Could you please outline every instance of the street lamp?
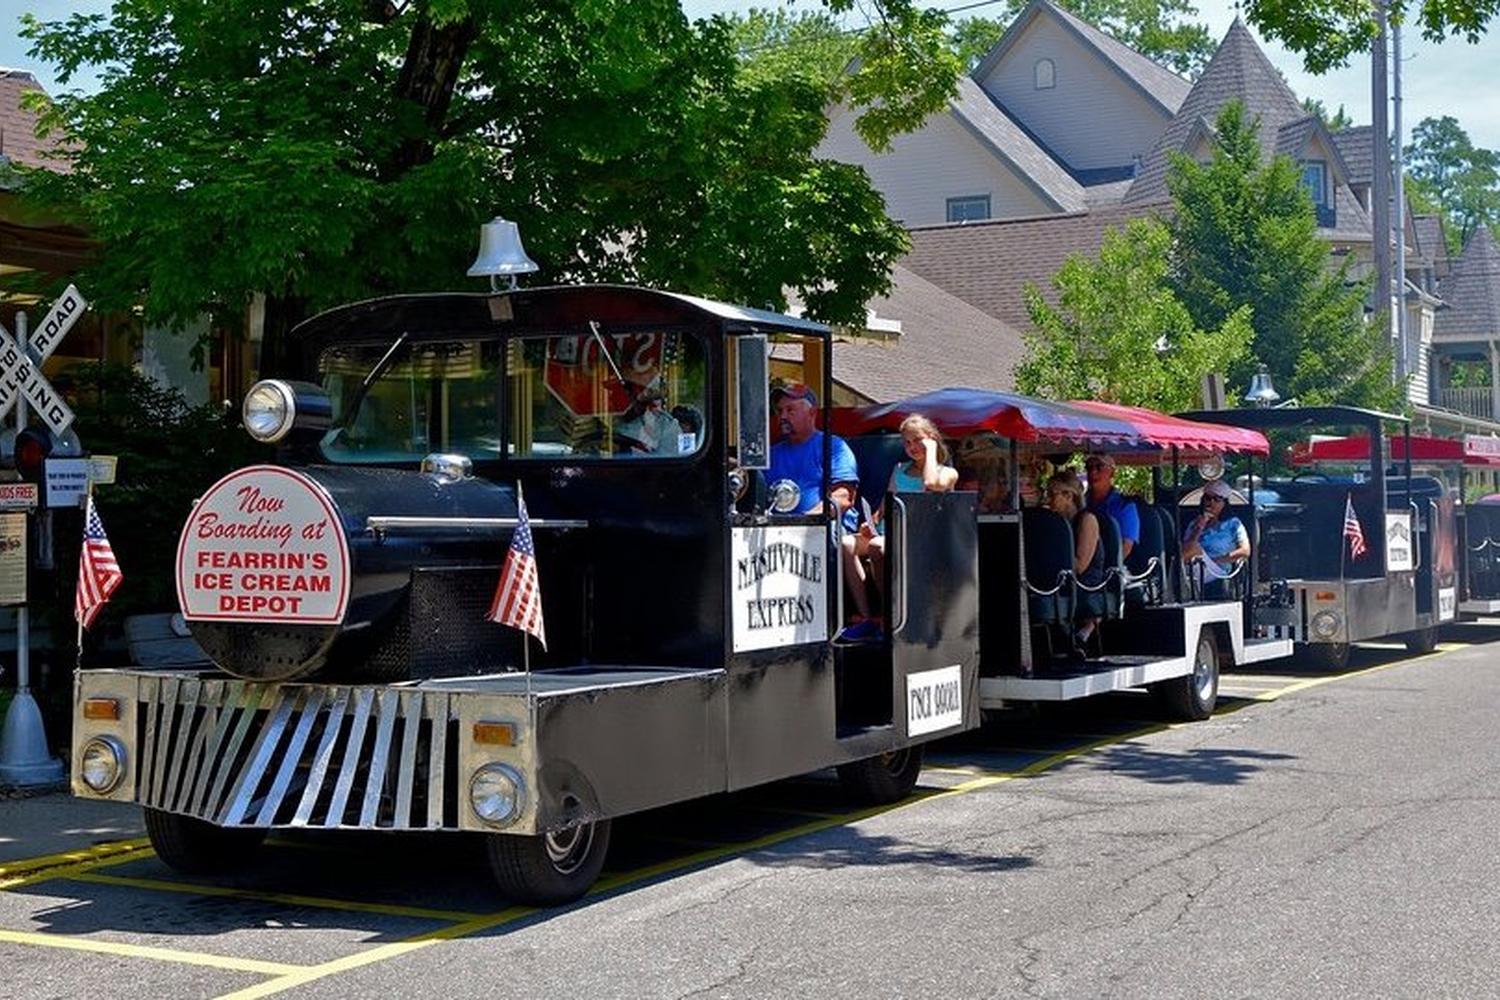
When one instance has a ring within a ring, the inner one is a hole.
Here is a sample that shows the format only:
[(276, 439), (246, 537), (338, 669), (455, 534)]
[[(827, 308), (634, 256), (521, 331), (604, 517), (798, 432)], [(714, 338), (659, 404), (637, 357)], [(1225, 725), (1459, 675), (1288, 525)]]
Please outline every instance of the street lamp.
[(498, 276), (508, 277), (508, 290), (515, 290), (517, 282), (517, 275), (536, 271), (540, 268), (526, 253), (520, 239), (517, 224), (498, 216), (481, 227), (481, 240), (478, 255), (466, 274), (471, 277), (486, 276), (490, 278), (492, 291), (499, 291)]

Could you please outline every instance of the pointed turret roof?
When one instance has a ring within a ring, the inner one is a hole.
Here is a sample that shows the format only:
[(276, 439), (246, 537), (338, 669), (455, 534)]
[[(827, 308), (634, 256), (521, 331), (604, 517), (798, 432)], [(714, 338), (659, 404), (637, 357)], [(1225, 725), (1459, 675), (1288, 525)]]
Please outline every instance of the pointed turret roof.
[(1279, 149), (1282, 128), (1302, 122), (1310, 116), (1241, 20), (1236, 18), (1216, 51), (1142, 166), (1125, 200), (1129, 203), (1147, 203), (1167, 199), (1168, 152), (1185, 150), (1200, 120), (1215, 122), (1224, 106), (1234, 99), (1241, 101), (1249, 115), (1260, 120), (1259, 139), (1264, 156), (1269, 160)]
[(1438, 293), (1450, 308), (1439, 312), (1435, 319), (1434, 336), (1447, 341), (1500, 340), (1500, 250), (1488, 226), (1481, 224), (1475, 231), (1449, 273), (1439, 284)]

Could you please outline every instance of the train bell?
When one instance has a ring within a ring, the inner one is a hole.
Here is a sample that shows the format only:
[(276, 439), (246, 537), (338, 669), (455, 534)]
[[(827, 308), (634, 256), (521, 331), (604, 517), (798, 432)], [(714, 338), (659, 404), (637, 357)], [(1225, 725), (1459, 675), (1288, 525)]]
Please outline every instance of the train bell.
[(497, 288), (497, 277), (503, 275), (509, 278), (509, 287), (515, 288), (516, 275), (538, 271), (540, 267), (525, 253), (516, 223), (497, 217), (481, 227), (481, 243), (477, 257), (466, 273), (469, 277), (490, 276), (492, 290)]
[(1244, 398), (1245, 402), (1261, 408), (1267, 408), (1280, 401), (1281, 397), (1273, 386), (1272, 379), (1265, 365), (1260, 365), (1258, 371), (1253, 377), (1249, 389)]

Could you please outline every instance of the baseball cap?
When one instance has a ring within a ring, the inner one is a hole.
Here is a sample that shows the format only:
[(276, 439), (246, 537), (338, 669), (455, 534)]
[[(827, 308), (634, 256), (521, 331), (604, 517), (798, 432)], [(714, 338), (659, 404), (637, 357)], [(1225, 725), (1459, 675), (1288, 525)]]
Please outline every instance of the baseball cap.
[(816, 408), (818, 404), (817, 396), (811, 388), (801, 382), (792, 382), (774, 387), (771, 392), (770, 397), (773, 406), (782, 396), (794, 399), (805, 399)]
[(1210, 496), (1218, 497), (1225, 500), (1226, 502), (1232, 499), (1232, 491), (1230, 487), (1223, 479), (1210, 481), (1203, 489), (1203, 496), (1207, 497)]
[(1116, 463), (1113, 456), (1105, 453), (1095, 453), (1087, 456), (1085, 463), (1085, 467), (1096, 462), (1104, 467), (1112, 469), (1116, 467)]

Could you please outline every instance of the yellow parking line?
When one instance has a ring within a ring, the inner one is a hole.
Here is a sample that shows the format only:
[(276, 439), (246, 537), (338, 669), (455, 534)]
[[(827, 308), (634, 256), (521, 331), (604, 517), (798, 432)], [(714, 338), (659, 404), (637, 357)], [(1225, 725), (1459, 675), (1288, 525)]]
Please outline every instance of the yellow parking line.
[(297, 973), (309, 967), (250, 959), (84, 938), (70, 937), (44, 933), (0, 930), (0, 942), (88, 952), (127, 958), (136, 958), (164, 961), (273, 976), (284, 976)]
[(134, 854), (150, 844), (145, 838), (100, 844), (80, 849), (0, 863), (0, 889), (22, 878), (27, 878), (49, 869), (74, 866), (89, 861), (106, 859), (123, 854)]
[(153, 856), (154, 852), (148, 844), (106, 856), (89, 859), (56, 867), (45, 867), (35, 870), (32, 874), (24, 875), (8, 880), (0, 880), (0, 891), (17, 889), (36, 884), (70, 877), (76, 874), (91, 871), (99, 868), (114, 866)]
[(69, 876), (70, 880), (98, 884), (211, 897), (228, 897), (305, 907), (447, 922), (464, 921), (485, 915), (470, 911), (441, 910), (395, 904), (368, 903), (334, 898), (281, 893), (224, 886), (86, 872)]

